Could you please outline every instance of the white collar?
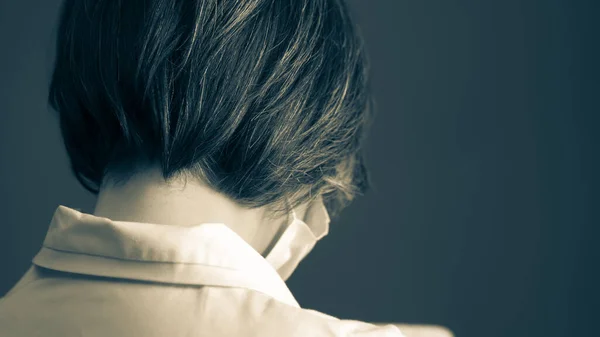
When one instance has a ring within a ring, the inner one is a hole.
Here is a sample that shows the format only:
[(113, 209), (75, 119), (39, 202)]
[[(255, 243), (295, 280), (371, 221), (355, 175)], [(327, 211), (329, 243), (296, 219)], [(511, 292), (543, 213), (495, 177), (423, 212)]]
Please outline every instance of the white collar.
[(41, 250), (33, 259), (34, 264), (46, 268), (68, 272), (90, 275), (184, 285), (204, 285), (245, 288), (261, 292), (289, 305), (300, 307), (277, 272), (265, 259), (237, 234), (223, 223), (204, 223), (188, 227), (147, 223), (116, 221), (88, 214), (60, 205), (55, 212)]

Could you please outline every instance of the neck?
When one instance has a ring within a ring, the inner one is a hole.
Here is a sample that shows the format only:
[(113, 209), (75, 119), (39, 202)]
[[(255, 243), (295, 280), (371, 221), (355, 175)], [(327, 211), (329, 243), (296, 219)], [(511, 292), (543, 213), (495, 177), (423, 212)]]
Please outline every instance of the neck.
[(283, 228), (287, 223), (287, 218), (272, 219), (268, 217), (264, 207), (252, 209), (243, 207), (227, 197), (215, 191), (196, 179), (185, 179), (181, 177), (165, 181), (158, 169), (151, 169), (135, 175), (123, 184), (108, 184), (101, 188), (93, 214), (97, 216), (104, 217), (117, 221), (141, 222), (181, 226), (189, 226), (204, 223), (223, 223), (235, 232), (247, 242), (257, 251), (264, 255)]

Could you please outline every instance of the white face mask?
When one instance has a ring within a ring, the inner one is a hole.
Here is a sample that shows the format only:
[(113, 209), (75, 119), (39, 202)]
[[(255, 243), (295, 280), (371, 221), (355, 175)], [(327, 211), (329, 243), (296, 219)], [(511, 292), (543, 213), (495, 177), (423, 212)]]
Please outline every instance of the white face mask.
[(312, 250), (318, 240), (328, 234), (330, 218), (321, 198), (320, 198), (308, 206), (304, 219), (299, 219), (293, 209), (292, 212), (292, 220), (266, 257), (266, 259), (277, 271), (283, 280), (287, 280), (296, 268), (301, 260)]

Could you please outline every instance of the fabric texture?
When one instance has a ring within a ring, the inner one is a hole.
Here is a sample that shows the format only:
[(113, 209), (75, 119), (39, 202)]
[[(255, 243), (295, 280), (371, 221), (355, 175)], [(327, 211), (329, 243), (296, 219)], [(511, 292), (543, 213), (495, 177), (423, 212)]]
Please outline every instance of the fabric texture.
[(33, 265), (22, 278), (0, 301), (0, 336), (13, 337), (20, 336), (70, 337), (123, 336), (164, 337), (193, 336), (259, 336), (263, 337), (302, 336), (358, 336), (365, 337), (386, 336), (403, 337), (399, 329), (392, 324), (381, 326), (350, 320), (343, 320), (311, 310), (301, 308), (280, 276), (271, 264), (224, 223), (204, 223), (187, 227), (145, 223), (115, 221), (85, 213), (60, 205), (54, 215), (42, 247), (33, 260)]

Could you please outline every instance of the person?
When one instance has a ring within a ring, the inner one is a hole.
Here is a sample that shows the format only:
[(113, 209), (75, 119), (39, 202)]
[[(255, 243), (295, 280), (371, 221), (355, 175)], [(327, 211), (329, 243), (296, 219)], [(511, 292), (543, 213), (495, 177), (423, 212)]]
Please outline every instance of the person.
[(42, 247), (29, 270), (0, 302), (0, 336), (214, 336), (403, 336), (396, 326), (344, 320), (300, 307), (284, 282), (328, 229), (330, 220), (369, 186), (361, 148), (372, 113), (367, 60), (361, 38), (343, 0), (154, 0), (132, 1), (68, 0), (63, 2), (57, 33), (56, 56), (47, 100), (57, 114), (73, 174), (86, 189), (98, 195), (92, 214), (62, 205), (56, 209)]

